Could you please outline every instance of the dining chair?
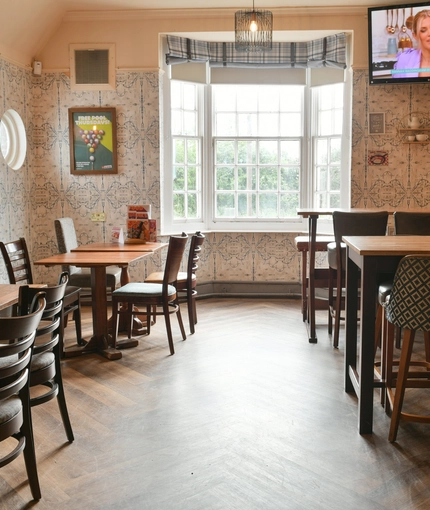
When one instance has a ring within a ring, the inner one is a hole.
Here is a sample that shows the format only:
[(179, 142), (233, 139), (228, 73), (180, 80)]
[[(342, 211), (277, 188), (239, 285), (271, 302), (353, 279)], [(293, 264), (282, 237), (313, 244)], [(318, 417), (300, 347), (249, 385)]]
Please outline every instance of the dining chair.
[[(187, 270), (178, 272), (176, 284), (176, 289), (179, 294), (178, 298), (181, 303), (181, 295), (184, 295), (184, 300), (187, 304), (188, 311), (189, 325), (191, 334), (195, 334), (195, 326), (197, 323), (196, 299), (197, 293), (196, 287), (197, 281), (196, 273), (199, 266), (200, 255), (205, 237), (199, 230), (191, 236), (187, 264)], [(153, 272), (145, 279), (145, 283), (155, 283), (162, 284), (165, 272)]]
[(69, 442), (73, 442), (74, 437), (67, 409), (61, 367), (61, 359), (64, 329), (62, 325), (63, 318), (62, 313), (64, 295), (68, 281), (68, 272), (63, 272), (60, 277), (60, 284), (53, 286), (47, 286), (39, 287), (24, 285), (20, 287), (18, 306), (19, 313), (24, 316), (31, 310), (33, 301), (39, 292), (43, 291), (46, 299), (46, 305), (38, 328), (36, 332), (36, 340), (34, 345), (30, 369), (30, 388), (46, 386), (48, 389), (42, 393), (38, 390), (37, 394), (30, 397), (30, 406), (34, 407), (43, 404), (56, 398), (67, 437)]
[[(6, 267), (10, 284), (34, 284), (31, 262), (25, 238), (21, 237), (18, 240), (6, 243), (0, 242), (0, 248)], [(69, 315), (73, 318), (75, 324), (76, 338), (79, 345), (86, 344), (82, 337), (81, 319), (80, 296), (81, 290), (79, 286), (68, 285), (65, 294), (63, 302), (63, 327), (67, 326)]]
[[(78, 247), (77, 237), (73, 219), (68, 216), (63, 218), (55, 219), (54, 223), (59, 253), (68, 253), (72, 250)], [(70, 285), (74, 285), (84, 289), (88, 289), (90, 295), (91, 283), (91, 268), (79, 268), (75, 266), (63, 266), (63, 271), (67, 271), (69, 274)], [(111, 294), (120, 283), (121, 269), (117, 266), (110, 266), (106, 268), (106, 286)]]
[(35, 501), (41, 499), (41, 493), (37, 470), (30, 405), (29, 386), (29, 367), (31, 360), (31, 355), (37, 328), (40, 322), (45, 306), (45, 300), (42, 293), (38, 293), (33, 312), (23, 317), (17, 316), (0, 317), (0, 443), (12, 437), (18, 442), (12, 443), (6, 454), (6, 447), (0, 461), (0, 468), (10, 463), (23, 453), (27, 474), (32, 495)]
[[(409, 255), (402, 258), (395, 273), (392, 290), (388, 299), (384, 304), (385, 314), (390, 331), (387, 337), (394, 339), (394, 326), (402, 329), (403, 337), (399, 360), (394, 360), (393, 349), (394, 341), (386, 342), (385, 364), (385, 385), (387, 394), (386, 405), (386, 412), (391, 415), (390, 429), (388, 438), (390, 442), (396, 441), (400, 420), (423, 423), (430, 423), (430, 416), (402, 411), (406, 388), (430, 388), (430, 364), (429, 360), (430, 342), (430, 256)], [(416, 331), (423, 331), (426, 360), (418, 359), (411, 360)], [(395, 371), (394, 367), (399, 367)]]
[[(333, 347), (338, 348), (339, 342), (339, 336), (342, 306), (346, 264), (346, 246), (342, 241), (342, 236), (381, 236), (386, 234), (388, 218), (388, 212), (384, 211), (372, 212), (352, 212), (334, 211), (332, 217), (335, 242), (327, 244), (329, 275), (328, 303), (329, 307), (328, 331), (331, 335), (333, 331), (333, 318), (334, 322)], [(336, 293), (333, 292), (335, 287)]]
[[(393, 284), (392, 278), (391, 280), (384, 282), (379, 286), (377, 319), (375, 328), (380, 340), (381, 354), (381, 359), (375, 363), (375, 373), (381, 380), (385, 380), (385, 368), (386, 364), (383, 358), (386, 351), (386, 343), (391, 343), (395, 341), (396, 347), (400, 349), (401, 345), (401, 328), (389, 327), (388, 326), (384, 312), (384, 307), (391, 292)], [(426, 212), (404, 211), (395, 211), (393, 215), (394, 223), (394, 235), (430, 235), (430, 213)], [(385, 404), (385, 397), (386, 391), (381, 391), (381, 404)], [(430, 362), (430, 351), (426, 359)]]
[[(132, 326), (132, 317), (137, 314), (142, 315), (142, 311), (136, 310), (133, 305), (146, 307), (147, 334), (150, 334), (151, 324), (151, 316), (164, 315), (171, 356), (175, 353), (170, 320), (170, 313), (176, 313), (183, 340), (185, 340), (186, 336), (182, 320), (176, 287), (178, 273), (188, 238), (187, 234), (183, 232), (181, 236), (170, 236), (164, 274), (162, 283), (131, 282), (115, 290), (112, 295), (112, 326), (113, 346), (115, 348), (118, 335), (119, 313), (128, 315), (127, 326), (128, 338), (131, 338)], [(129, 306), (120, 310), (121, 304)]]

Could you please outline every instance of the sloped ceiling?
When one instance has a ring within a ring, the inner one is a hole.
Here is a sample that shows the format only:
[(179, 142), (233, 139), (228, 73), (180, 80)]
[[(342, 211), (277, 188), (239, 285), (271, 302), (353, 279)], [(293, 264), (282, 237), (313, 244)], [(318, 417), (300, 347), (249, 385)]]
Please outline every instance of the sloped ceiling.
[[(58, 28), (65, 15), (69, 12), (108, 10), (113, 11), (117, 10), (174, 9), (186, 8), (195, 9), (237, 9), (252, 8), (251, 0), (190, 0), (42, 0), (3, 0), (1, 4), (0, 29), (0, 55), (24, 64), (29, 64), (34, 56), (38, 54), (48, 43), (51, 36)], [(345, 0), (286, 0), (257, 0), (254, 8), (261, 9), (299, 7), (361, 6), (401, 4), (402, 0), (398, 1), (382, 0), (355, 0), (349, 3)]]

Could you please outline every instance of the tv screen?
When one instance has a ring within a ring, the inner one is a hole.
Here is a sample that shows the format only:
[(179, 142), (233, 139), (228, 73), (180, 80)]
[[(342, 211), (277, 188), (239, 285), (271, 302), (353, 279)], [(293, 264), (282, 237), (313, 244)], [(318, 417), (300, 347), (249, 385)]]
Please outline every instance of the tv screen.
[(425, 3), (413, 3), (392, 6), (374, 7), (368, 9), (369, 45), (369, 78), (370, 84), (405, 83), (421, 83), (430, 82), (430, 0)]

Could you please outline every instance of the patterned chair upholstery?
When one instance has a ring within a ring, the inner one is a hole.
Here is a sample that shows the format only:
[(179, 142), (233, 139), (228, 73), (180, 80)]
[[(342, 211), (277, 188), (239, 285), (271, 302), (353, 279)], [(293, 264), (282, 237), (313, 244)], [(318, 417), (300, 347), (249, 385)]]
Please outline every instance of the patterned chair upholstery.
[[(430, 343), (430, 256), (410, 255), (403, 258), (400, 262), (394, 278), (392, 292), (384, 305), (388, 328), (392, 330), (388, 334), (388, 338), (395, 338), (392, 329), (396, 326), (403, 329), (403, 339), (399, 361), (393, 361), (393, 341), (387, 342), (385, 359), (386, 367), (386, 389), (387, 393), (386, 410), (388, 414), (391, 410), (391, 421), (388, 441), (392, 442), (396, 440), (400, 419), (424, 423), (430, 423), (430, 416), (426, 416), (402, 412), (402, 409), (406, 388), (430, 388), (430, 363), (425, 360), (411, 360), (412, 351), (416, 331), (422, 331), (424, 336), (424, 342), (426, 353), (426, 359), (429, 359)], [(398, 371), (393, 370), (394, 366), (398, 366)]]

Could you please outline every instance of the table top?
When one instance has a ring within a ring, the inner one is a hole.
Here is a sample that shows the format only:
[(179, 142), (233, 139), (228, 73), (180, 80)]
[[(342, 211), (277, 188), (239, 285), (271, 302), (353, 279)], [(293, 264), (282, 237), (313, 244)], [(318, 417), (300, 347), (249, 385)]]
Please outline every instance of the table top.
[(96, 243), (91, 243), (86, 245), (82, 245), (70, 251), (75, 252), (120, 252), (148, 252), (152, 253), (168, 245), (167, 243), (156, 242), (138, 243), (107, 243), (100, 242)]
[(150, 255), (153, 252), (120, 251), (75, 251), (75, 252), (53, 255), (53, 256), (38, 260), (33, 263), (36, 265), (52, 266), (59, 265), (70, 265), (78, 267), (91, 267), (117, 265), (118, 266), (126, 266), (133, 261)]
[(395, 211), (404, 212), (429, 212), (428, 210), (424, 210), (421, 208), (400, 208), (392, 210), (376, 208), (320, 208), (316, 207), (314, 208), (303, 208), (297, 209), (297, 214), (303, 218), (307, 218), (310, 216), (328, 215), (332, 215), (334, 211), (349, 212), (365, 212), (370, 213), (387, 211), (391, 216)]
[(7, 308), (18, 302), (18, 298), (19, 290), (19, 286), (15, 284), (0, 284), (0, 310)]
[(402, 256), (410, 254), (430, 254), (430, 236), (412, 236), (394, 235), (392, 236), (344, 236), (342, 239), (349, 248), (361, 256), (381, 256), (385, 255), (398, 256)]

